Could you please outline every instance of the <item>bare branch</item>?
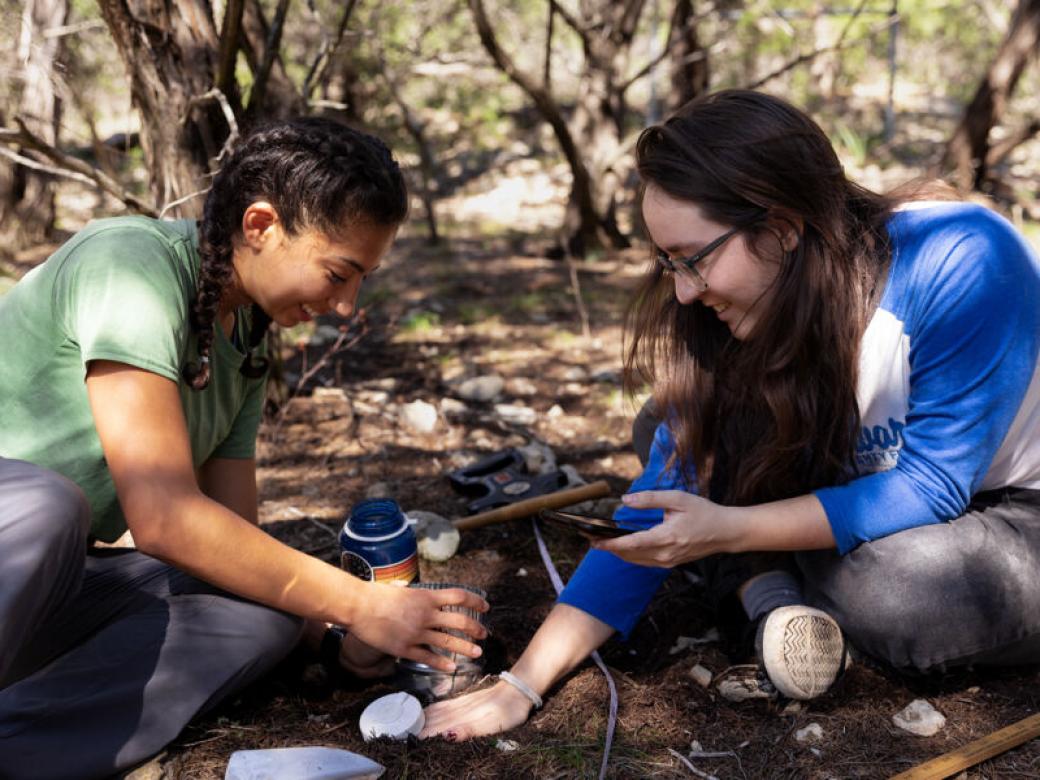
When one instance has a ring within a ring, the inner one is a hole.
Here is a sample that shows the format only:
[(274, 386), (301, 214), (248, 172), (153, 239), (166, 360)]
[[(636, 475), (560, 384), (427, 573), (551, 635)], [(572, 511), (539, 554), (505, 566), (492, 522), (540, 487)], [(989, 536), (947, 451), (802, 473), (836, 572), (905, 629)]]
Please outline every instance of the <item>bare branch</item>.
[(234, 83), (235, 62), (239, 48), (239, 41), (244, 4), (244, 0), (228, 0), (225, 10), (220, 38), (220, 46), (217, 71), (215, 81), (215, 87), (225, 95), (230, 94)]
[(567, 24), (582, 40), (587, 45), (589, 41), (588, 31), (582, 23), (556, 0), (549, 0), (551, 6), (564, 20)]
[(556, 7), (554, 3), (550, 1), (548, 9), (544, 58), (543, 86), (547, 91), (551, 91), (551, 73), (552, 43), (554, 31), (554, 24), (556, 12)]
[(214, 88), (203, 94), (195, 97), (189, 101), (185, 117), (183, 119), (183, 123), (186, 127), (190, 120), (192, 111), (198, 106), (210, 100), (216, 100), (220, 105), (229, 129), (229, 135), (216, 159), (218, 163), (228, 154), (239, 136), (239, 127), (234, 113), (226, 97), (221, 90)]
[[(672, 54), (671, 49), (672, 45), (675, 40), (708, 16), (708, 14), (700, 14), (691, 17), (685, 24), (677, 28), (675, 24), (675, 17), (673, 16), (666, 43), (662, 50), (619, 87), (621, 93), (623, 94), (635, 83), (649, 74), (655, 67)], [(706, 55), (701, 52), (706, 52), (712, 47), (703, 47), (700, 52), (695, 52), (683, 59), (686, 64)]]
[[(861, 12), (867, 0), (861, 0), (852, 17), (840, 35), (836, 43), (829, 46), (819, 48), (807, 53), (800, 55), (774, 71), (744, 87), (744, 89), (757, 89), (766, 83), (780, 76), (798, 66), (825, 54), (841, 50), (855, 44), (862, 44), (865, 39), (847, 42), (844, 40), (849, 29), (855, 19)], [(900, 16), (896, 14), (889, 17), (883, 22), (871, 28), (870, 35), (888, 28), (900, 21)]]
[(123, 203), (133, 211), (150, 216), (156, 216), (155, 209), (127, 191), (117, 182), (102, 171), (63, 152), (34, 135), (19, 118), (15, 118), (18, 129), (0, 128), (0, 142), (17, 145), (35, 151), (57, 165), (48, 166), (0, 146), (0, 154), (18, 163), (34, 169), (82, 182), (105, 191)]
[(290, 0), (279, 0), (274, 19), (268, 33), (263, 54), (263, 58), (258, 68), (249, 99), (249, 109), (259, 108), (262, 104), (266, 93), (267, 83), (280, 45), (280, 41)]
[(317, 84), (322, 82), (336, 52), (341, 44), (345, 34), (347, 25), (357, 3), (357, 0), (347, 0), (337, 30), (335, 39), (331, 41), (326, 37), (323, 41), (322, 46), (305, 79), (302, 94), (305, 101), (309, 101), (311, 93)]

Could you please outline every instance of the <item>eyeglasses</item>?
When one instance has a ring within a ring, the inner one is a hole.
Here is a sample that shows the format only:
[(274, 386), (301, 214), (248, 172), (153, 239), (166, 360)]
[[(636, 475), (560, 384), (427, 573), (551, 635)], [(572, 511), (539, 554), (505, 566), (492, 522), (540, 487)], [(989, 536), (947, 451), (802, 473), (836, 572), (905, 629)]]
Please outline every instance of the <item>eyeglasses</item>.
[(748, 226), (751, 223), (743, 223), (728, 231), (712, 241), (699, 251), (691, 255), (683, 257), (671, 258), (665, 251), (658, 249), (655, 254), (655, 260), (665, 271), (681, 277), (693, 285), (700, 293), (708, 289), (708, 283), (697, 269), (696, 265), (721, 246), (731, 237)]

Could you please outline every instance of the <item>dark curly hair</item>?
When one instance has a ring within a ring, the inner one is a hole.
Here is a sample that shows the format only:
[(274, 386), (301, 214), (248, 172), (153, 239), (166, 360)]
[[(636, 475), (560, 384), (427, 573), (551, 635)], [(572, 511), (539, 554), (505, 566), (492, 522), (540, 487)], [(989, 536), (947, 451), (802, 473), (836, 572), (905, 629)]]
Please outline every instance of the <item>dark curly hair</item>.
[[(243, 139), (215, 177), (198, 228), (201, 263), (197, 291), (191, 314), (191, 327), (198, 344), (198, 362), (185, 364), (181, 375), (193, 390), (205, 389), (210, 379), (210, 355), (219, 303), (231, 280), (234, 241), (240, 234), (244, 211), (254, 202), (264, 200), (273, 204), (288, 235), (295, 235), (305, 229), (316, 229), (334, 237), (355, 224), (398, 225), (407, 217), (408, 197), (405, 181), (389, 149), (380, 139), (331, 120), (311, 116), (261, 126)], [(260, 377), (267, 368), (267, 360), (253, 356), (272, 319), (254, 303), (247, 358), (240, 371), (248, 377)]]

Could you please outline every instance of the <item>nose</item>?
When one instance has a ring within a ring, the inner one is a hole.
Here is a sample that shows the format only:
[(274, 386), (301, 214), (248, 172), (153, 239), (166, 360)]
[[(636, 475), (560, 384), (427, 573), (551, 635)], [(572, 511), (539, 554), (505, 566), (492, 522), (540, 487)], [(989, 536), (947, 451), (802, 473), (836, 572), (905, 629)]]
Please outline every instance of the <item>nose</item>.
[(357, 298), (360, 290), (361, 284), (359, 280), (357, 283), (345, 285), (329, 300), (329, 306), (338, 316), (345, 319), (351, 317), (355, 311)]
[(700, 287), (680, 274), (676, 274), (674, 278), (675, 291), (676, 299), (683, 305), (687, 305), (695, 301), (702, 295), (703, 291)]

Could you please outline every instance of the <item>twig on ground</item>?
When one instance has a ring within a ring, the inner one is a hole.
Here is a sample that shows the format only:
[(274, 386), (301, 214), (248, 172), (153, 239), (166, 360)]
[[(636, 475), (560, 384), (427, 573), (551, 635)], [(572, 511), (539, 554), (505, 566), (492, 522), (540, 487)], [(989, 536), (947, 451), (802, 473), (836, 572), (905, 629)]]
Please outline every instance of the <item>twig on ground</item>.
[(583, 299), (575, 260), (571, 253), (567, 252), (566, 257), (572, 289), (581, 326), (583, 336), (586, 340), (591, 338), (591, 333), (588, 315)]
[(676, 758), (693, 774), (705, 780), (720, 780), (717, 776), (704, 772), (694, 767), (690, 761), (677, 751), (671, 748), (668, 748), (668, 752)]

